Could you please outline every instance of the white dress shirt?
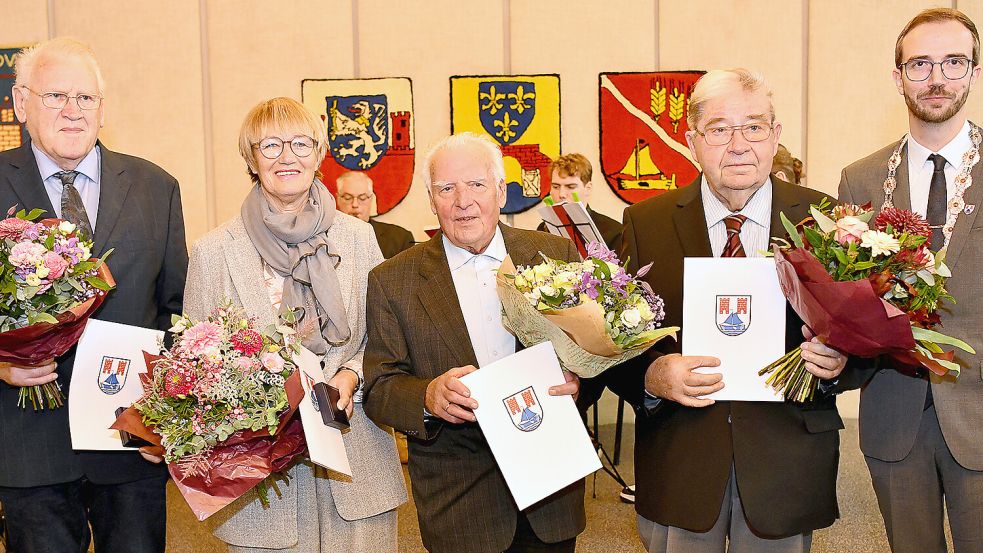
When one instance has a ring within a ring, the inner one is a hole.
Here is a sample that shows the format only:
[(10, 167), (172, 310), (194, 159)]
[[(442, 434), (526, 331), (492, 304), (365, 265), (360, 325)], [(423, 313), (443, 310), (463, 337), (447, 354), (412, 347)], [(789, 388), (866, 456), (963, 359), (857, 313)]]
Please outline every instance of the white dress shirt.
[[(96, 226), (100, 193), (100, 180), (101, 170), (100, 149), (97, 145), (84, 157), (75, 170), (79, 173), (74, 182), (74, 186), (79, 193), (86, 211), (93, 232), (95, 232)], [(41, 218), (62, 217), (61, 208), (62, 195), (64, 186), (59, 177), (53, 176), (63, 170), (33, 143), (31, 145), (45, 189), (54, 210), (55, 214), (45, 213)]]
[(701, 191), (707, 228), (713, 256), (720, 257), (727, 242), (726, 226), (724, 220), (727, 216), (739, 214), (745, 215), (747, 219), (741, 228), (741, 240), (747, 257), (763, 257), (761, 252), (769, 249), (770, 229), (773, 187), (770, 177), (752, 196), (739, 212), (734, 213), (717, 198), (710, 189), (705, 177), (701, 183)]
[(955, 191), (954, 180), (961, 166), (963, 155), (972, 148), (972, 143), (969, 133), (969, 123), (967, 120), (954, 138), (937, 152), (932, 151), (917, 142), (913, 137), (909, 136), (907, 147), (908, 153), (909, 191), (912, 211), (923, 217), (927, 217), (927, 206), (931, 181), (934, 171), (934, 163), (928, 159), (931, 154), (936, 153), (947, 159), (944, 171), (946, 179), (946, 195), (947, 201), (952, 199)]
[(507, 254), (504, 239), (500, 229), (496, 229), (493, 239), (484, 252), (476, 255), (454, 245), (444, 235), (443, 246), (473, 349), (480, 368), (514, 353), (516, 348), (515, 337), (502, 325), (501, 304), (496, 287), (496, 273)]

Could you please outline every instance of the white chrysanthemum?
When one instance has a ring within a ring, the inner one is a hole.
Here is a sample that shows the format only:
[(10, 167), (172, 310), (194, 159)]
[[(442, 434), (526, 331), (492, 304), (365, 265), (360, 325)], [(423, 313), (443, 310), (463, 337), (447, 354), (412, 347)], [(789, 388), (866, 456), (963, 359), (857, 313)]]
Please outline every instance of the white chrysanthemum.
[(636, 308), (631, 308), (622, 312), (621, 317), (621, 322), (628, 328), (633, 328), (638, 325), (641, 321), (641, 315), (640, 311)]
[(900, 247), (899, 241), (894, 237), (884, 232), (875, 230), (869, 230), (862, 233), (860, 246), (871, 250), (872, 256), (890, 255), (899, 251)]

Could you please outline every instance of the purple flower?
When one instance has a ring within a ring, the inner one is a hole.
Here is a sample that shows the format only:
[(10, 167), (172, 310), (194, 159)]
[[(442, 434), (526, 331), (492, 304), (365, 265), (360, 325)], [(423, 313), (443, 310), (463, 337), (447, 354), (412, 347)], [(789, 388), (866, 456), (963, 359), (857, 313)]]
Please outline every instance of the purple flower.
[(631, 278), (623, 268), (619, 268), (617, 272), (612, 276), (611, 283), (612, 287), (623, 297), (627, 297), (628, 295), (626, 288), (627, 284), (631, 282)]
[(588, 256), (599, 260), (617, 264), (619, 264), (619, 260), (616, 254), (612, 250), (608, 249), (606, 245), (600, 242), (594, 241), (588, 242), (587, 250)]
[(593, 276), (592, 272), (584, 272), (581, 277), (581, 281), (574, 286), (575, 292), (587, 294), (592, 300), (596, 300), (600, 294), (598, 288), (601, 283), (598, 279)]

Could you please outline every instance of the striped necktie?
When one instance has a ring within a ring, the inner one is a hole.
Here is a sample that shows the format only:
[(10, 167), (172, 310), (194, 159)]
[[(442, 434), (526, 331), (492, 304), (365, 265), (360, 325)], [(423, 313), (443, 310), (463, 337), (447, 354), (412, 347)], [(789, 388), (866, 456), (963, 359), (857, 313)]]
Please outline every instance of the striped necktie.
[(746, 257), (746, 255), (740, 236), (742, 226), (747, 219), (745, 215), (737, 214), (739, 215), (730, 215), (724, 218), (727, 235), (727, 241), (722, 252), (721, 257)]
[(90, 240), (94, 238), (92, 229), (84, 206), (78, 190), (74, 187), (74, 183), (79, 173), (76, 171), (63, 171), (55, 174), (54, 176), (59, 178), (63, 184), (63, 188), (61, 200), (61, 207), (62, 219), (70, 222), (76, 225), (78, 231), (85, 239)]

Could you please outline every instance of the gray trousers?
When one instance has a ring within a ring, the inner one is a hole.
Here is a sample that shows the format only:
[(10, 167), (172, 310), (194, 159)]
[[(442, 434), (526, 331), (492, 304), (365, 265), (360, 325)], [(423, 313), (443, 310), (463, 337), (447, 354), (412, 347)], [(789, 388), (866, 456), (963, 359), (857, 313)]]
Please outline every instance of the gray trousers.
[(809, 553), (811, 546), (812, 532), (780, 539), (768, 539), (757, 536), (750, 530), (745, 519), (737, 487), (734, 470), (732, 466), (730, 481), (721, 504), (721, 510), (716, 523), (708, 532), (700, 533), (662, 525), (638, 515), (637, 520), (639, 534), (648, 553)]
[(983, 472), (970, 470), (960, 466), (949, 451), (940, 428), (935, 408), (933, 405), (923, 414), (913, 448), (905, 459), (895, 462), (886, 462), (867, 456), (866, 460), (893, 553), (942, 553), (947, 551), (943, 528), (944, 520), (943, 500), (947, 509), (955, 553), (983, 553)]

